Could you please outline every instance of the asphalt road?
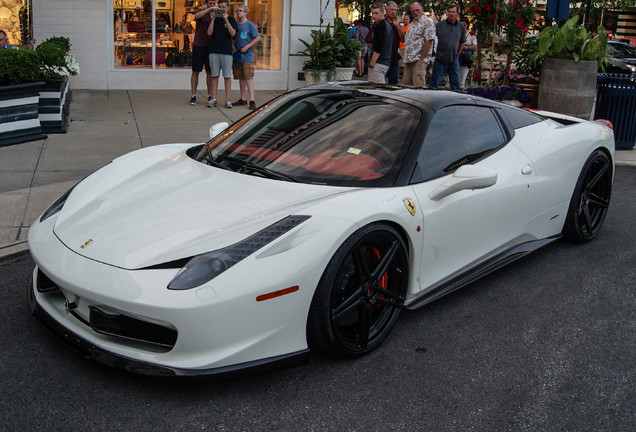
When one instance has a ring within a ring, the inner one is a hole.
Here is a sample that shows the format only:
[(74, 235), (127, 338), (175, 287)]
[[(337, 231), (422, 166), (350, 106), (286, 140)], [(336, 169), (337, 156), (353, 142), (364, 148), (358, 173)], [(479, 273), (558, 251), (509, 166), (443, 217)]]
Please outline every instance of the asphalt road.
[(198, 430), (229, 431), (623, 431), (636, 431), (636, 200), (636, 168), (618, 167), (611, 208), (600, 237), (588, 245), (554, 244), (414, 313), (405, 311), (388, 341), (368, 356), (355, 360), (337, 360), (314, 354), (308, 365), (253, 377), (223, 382), (166, 380), (129, 375), (81, 358), (49, 335), (28, 313), (24, 290), (33, 264), (29, 258), (0, 268), (0, 431), (29, 430), (189, 431)]

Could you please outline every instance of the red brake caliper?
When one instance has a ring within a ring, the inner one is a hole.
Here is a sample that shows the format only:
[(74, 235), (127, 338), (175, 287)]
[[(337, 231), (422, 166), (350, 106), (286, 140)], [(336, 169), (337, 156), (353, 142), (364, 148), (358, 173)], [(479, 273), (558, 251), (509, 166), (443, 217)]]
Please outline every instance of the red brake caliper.
[[(380, 279), (378, 284), (381, 288), (386, 289), (387, 289), (388, 285), (388, 272), (385, 272)], [(381, 256), (380, 251), (374, 246), (372, 246), (373, 253), (374, 253), (378, 260), (379, 262), (381, 258)], [(380, 303), (376, 303), (374, 307), (374, 311), (378, 309), (381, 305)], [(378, 297), (379, 298), (385, 298), (384, 294), (380, 293), (379, 292)]]

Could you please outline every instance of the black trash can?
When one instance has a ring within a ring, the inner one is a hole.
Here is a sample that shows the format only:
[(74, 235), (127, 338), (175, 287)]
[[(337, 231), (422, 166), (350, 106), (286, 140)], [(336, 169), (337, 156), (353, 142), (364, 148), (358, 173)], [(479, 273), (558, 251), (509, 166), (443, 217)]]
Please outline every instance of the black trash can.
[(634, 148), (636, 137), (636, 76), (627, 74), (603, 73), (598, 73), (598, 87), (594, 118), (597, 119), (606, 119), (611, 121), (614, 127), (615, 141), (615, 148), (618, 150), (629, 150)]

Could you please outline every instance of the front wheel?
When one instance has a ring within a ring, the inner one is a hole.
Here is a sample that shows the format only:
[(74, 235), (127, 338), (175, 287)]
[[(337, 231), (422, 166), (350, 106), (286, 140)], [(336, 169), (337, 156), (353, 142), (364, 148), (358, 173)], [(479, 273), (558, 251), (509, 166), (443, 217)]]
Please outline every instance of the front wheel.
[(376, 348), (389, 334), (396, 322), (404, 302), (408, 281), (408, 255), (404, 241), (399, 233), (388, 225), (378, 223), (369, 225), (356, 232), (342, 244), (330, 261), (319, 283), (311, 305), (308, 323), (308, 337), (311, 345), (331, 355), (350, 356), (362, 355)]
[(597, 149), (588, 159), (584, 165), (576, 185), (570, 204), (563, 231), (564, 237), (568, 240), (580, 243), (592, 240), (600, 231), (608, 210), (611, 194), (613, 173), (611, 161), (605, 152)]

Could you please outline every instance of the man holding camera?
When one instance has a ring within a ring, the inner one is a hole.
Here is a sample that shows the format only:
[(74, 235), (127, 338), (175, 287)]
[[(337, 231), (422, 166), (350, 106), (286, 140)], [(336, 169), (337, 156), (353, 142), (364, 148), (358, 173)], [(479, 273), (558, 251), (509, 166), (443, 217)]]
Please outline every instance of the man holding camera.
[(210, 13), (217, 8), (217, 4), (216, 0), (208, 0), (205, 6), (202, 6), (195, 14), (195, 18), (196, 26), (193, 40), (192, 57), (191, 89), (192, 93), (190, 101), (190, 105), (196, 105), (196, 95), (200, 73), (205, 66), (206, 76), (206, 83), (208, 95), (208, 102), (212, 101), (212, 79), (208, 53), (209, 47), (209, 38), (207, 32), (211, 19)]
[(232, 50), (232, 40), (235, 35), (238, 28), (237, 20), (227, 14), (229, 6), (227, 0), (220, 0), (218, 3), (218, 9), (213, 10), (210, 14), (211, 20), (207, 30), (208, 37), (210, 35), (209, 48), (209, 56), (212, 78), (212, 100), (208, 101), (208, 107), (215, 107), (217, 104), (217, 95), (220, 73), (223, 73), (226, 100), (225, 103), (225, 108), (232, 108), (232, 104), (230, 99), (231, 95)]

